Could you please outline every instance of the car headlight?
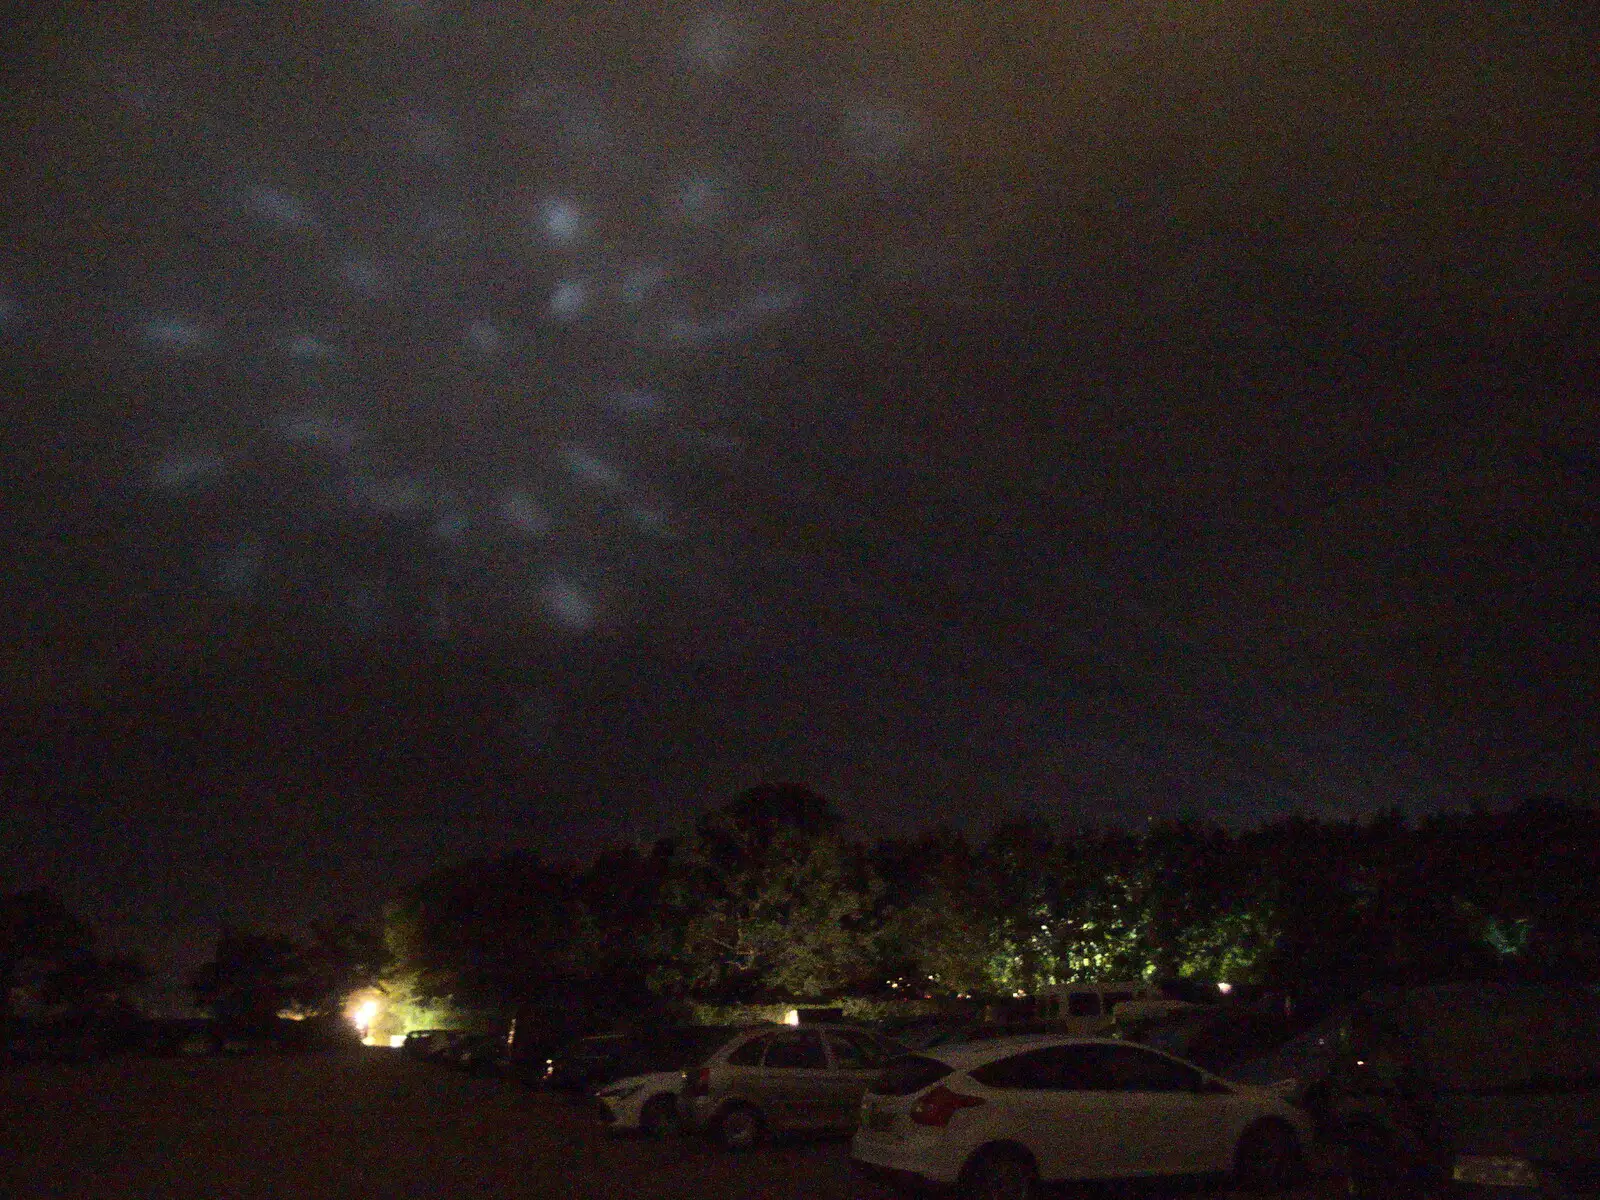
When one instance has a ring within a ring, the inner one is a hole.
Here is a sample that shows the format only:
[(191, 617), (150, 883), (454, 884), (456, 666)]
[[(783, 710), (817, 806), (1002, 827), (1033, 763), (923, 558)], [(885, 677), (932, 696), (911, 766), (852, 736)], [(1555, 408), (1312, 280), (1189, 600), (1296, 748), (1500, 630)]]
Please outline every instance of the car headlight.
[(626, 1085), (612, 1085), (599, 1090), (594, 1094), (601, 1099), (627, 1099), (640, 1091), (644, 1084), (630, 1084)]
[(1527, 1188), (1539, 1187), (1538, 1176), (1530, 1162), (1519, 1157), (1463, 1155), (1456, 1158), (1451, 1176), (1455, 1182), (1481, 1186)]

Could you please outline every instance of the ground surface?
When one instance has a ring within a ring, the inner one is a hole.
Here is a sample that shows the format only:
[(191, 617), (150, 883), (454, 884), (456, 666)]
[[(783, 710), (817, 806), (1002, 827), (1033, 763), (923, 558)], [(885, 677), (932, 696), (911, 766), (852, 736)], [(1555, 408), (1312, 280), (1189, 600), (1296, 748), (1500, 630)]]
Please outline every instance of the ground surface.
[[(383, 1050), (355, 1056), (247, 1057), (227, 1059), (152, 1059), (133, 1057), (79, 1066), (31, 1065), (0, 1072), (0, 1197), (4, 1200), (265, 1200), (452, 1198), (494, 1200), (504, 1197), (708, 1200), (887, 1200), (893, 1193), (851, 1178), (847, 1142), (835, 1140), (778, 1145), (735, 1158), (693, 1138), (660, 1144), (612, 1136), (586, 1108), (500, 1081), (473, 1079)], [(1338, 1180), (1325, 1174), (1292, 1200), (1324, 1200), (1338, 1194)]]

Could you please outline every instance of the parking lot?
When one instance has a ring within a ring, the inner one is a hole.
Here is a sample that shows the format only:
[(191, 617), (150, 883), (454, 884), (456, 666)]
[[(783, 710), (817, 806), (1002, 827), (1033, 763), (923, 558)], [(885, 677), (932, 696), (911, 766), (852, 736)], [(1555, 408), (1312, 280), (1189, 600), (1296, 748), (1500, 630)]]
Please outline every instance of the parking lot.
[[(378, 1049), (357, 1055), (246, 1056), (237, 1058), (154, 1059), (131, 1056), (83, 1065), (30, 1064), (0, 1073), (0, 1196), (10, 1200), (121, 1200), (127, 1196), (160, 1200), (315, 1200), (322, 1197), (538, 1197), (882, 1200), (894, 1194), (851, 1177), (844, 1140), (793, 1142), (734, 1157), (695, 1138), (656, 1143), (612, 1136), (588, 1107), (499, 1080), (476, 1079)], [(1297, 1200), (1331, 1197), (1340, 1190), (1338, 1178), (1323, 1171)]]

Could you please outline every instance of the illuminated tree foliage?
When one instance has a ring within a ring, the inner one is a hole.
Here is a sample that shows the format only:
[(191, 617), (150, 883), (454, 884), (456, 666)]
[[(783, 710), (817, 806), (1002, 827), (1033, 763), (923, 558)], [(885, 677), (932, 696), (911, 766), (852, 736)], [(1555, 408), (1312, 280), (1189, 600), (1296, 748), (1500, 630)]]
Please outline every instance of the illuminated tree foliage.
[(1140, 831), (1061, 830), (1037, 819), (1001, 823), (981, 842), (945, 828), (865, 846), (847, 837), (828, 800), (801, 786), (774, 785), (751, 790), (703, 816), (682, 844), (664, 840), (649, 853), (609, 849), (584, 871), (556, 868), (524, 855), (479, 861), (437, 872), (407, 889), (388, 910), (387, 944), (410, 996), (492, 1006), (539, 1002), (608, 1013), (639, 1011), (651, 995), (687, 1002), (761, 1001), (845, 996), (1005, 997), (1071, 982), (1192, 978), (1346, 994), (1371, 985), (1484, 973), (1591, 974), (1600, 967), (1600, 946), (1591, 921), (1600, 899), (1592, 863), (1600, 860), (1600, 822), (1593, 811), (1540, 800), (1507, 812), (1442, 815), (1414, 827), (1394, 812), (1366, 822), (1321, 823), (1293, 817), (1241, 832), (1179, 821)]
[(753, 789), (699, 821), (695, 837), (673, 871), (668, 902), (683, 924), (676, 971), (665, 978), (691, 992), (734, 995), (762, 991), (816, 997), (865, 980), (873, 958), (868, 918), (880, 887), (862, 851), (840, 836), (838, 817), (824, 799), (803, 787), (778, 785)]

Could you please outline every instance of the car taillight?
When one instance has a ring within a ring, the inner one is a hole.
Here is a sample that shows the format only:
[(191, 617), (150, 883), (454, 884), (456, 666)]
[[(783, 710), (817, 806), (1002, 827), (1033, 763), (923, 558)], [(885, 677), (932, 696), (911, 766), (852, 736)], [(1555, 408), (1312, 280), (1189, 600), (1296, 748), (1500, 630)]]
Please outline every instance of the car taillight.
[(709, 1094), (710, 1074), (710, 1068), (703, 1067), (687, 1073), (687, 1082), (683, 1092), (687, 1096), (704, 1096)]
[(916, 1124), (944, 1128), (955, 1112), (961, 1109), (979, 1106), (986, 1102), (981, 1098), (954, 1092), (941, 1084), (935, 1087), (916, 1102), (909, 1115), (911, 1121)]

